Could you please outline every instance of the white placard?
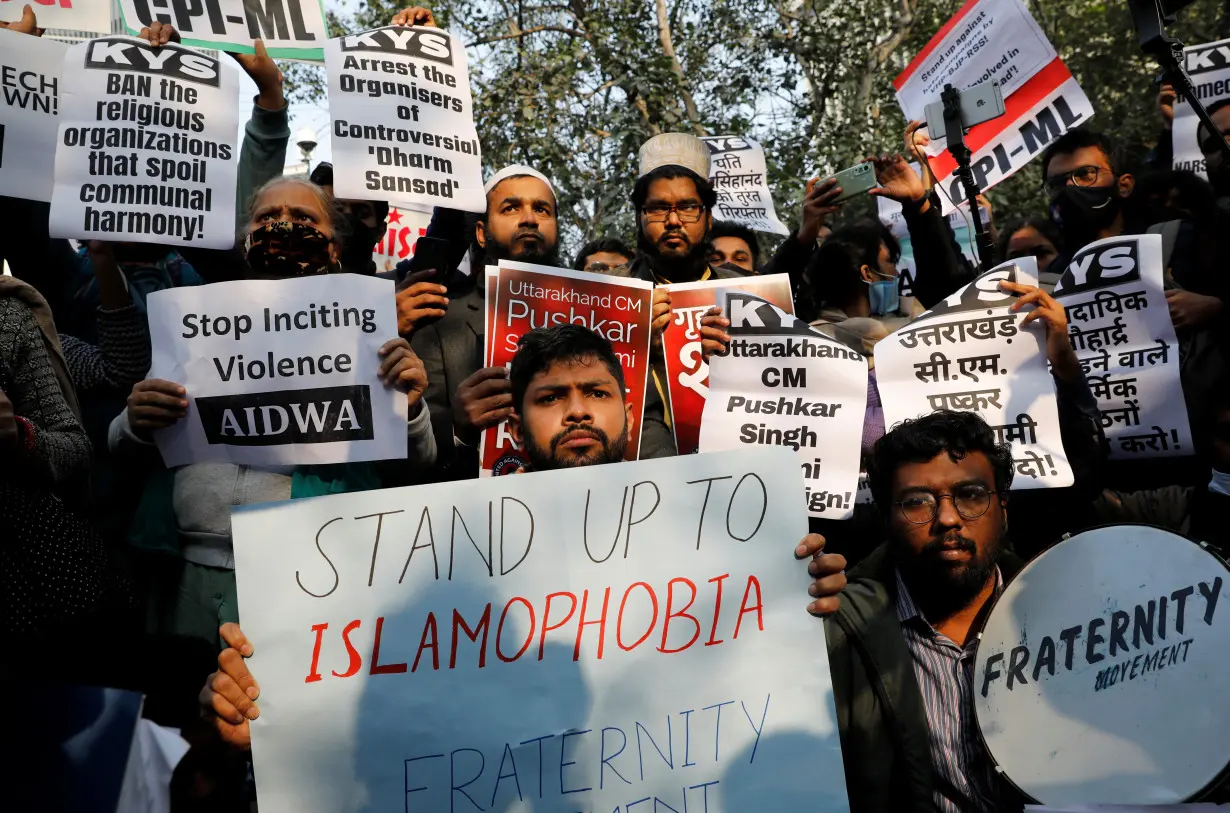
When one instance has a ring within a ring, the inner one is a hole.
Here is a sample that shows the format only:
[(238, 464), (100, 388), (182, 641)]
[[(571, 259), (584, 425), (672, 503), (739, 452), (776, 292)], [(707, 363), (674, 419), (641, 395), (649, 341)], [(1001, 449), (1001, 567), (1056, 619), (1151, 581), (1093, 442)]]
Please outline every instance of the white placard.
[(361, 810), (631, 811), (685, 811), (799, 810), (844, 813), (848, 807), (822, 624), (806, 614), (808, 576), (792, 551), (807, 530), (794, 458), (777, 448), (614, 464), (293, 501), (237, 510), (232, 516), (241, 623), (256, 652), (248, 663), (261, 688), (261, 714), (251, 725), (254, 768), (262, 813), (348, 813)]
[(879, 342), (876, 347), (876, 371), (886, 427), (942, 409), (976, 412), (993, 428), (997, 442), (1011, 444), (1015, 467), (1013, 490), (1071, 486), (1075, 480), (1062, 445), (1054, 383), (1047, 366), (1044, 325), (1037, 320), (1022, 329), (1020, 323), (1027, 311), (1011, 312), (1016, 296), (1000, 290), (1000, 282), (1037, 285), (1036, 261), (1029, 257), (1004, 263), (983, 274), (925, 314)]
[(167, 467), (202, 462), (291, 465), (405, 458), (407, 446), (407, 403), (405, 394), (384, 386), (378, 377), (378, 349), (397, 334), (393, 281), (351, 274), (332, 274), (280, 280), (249, 280), (159, 291), (149, 295), (148, 306), (153, 355), (150, 376), (184, 385), (189, 405), (185, 418), (154, 435)]
[(326, 46), (332, 153), (335, 167), (335, 193), (341, 198), (383, 200), (480, 212), (487, 210), (481, 174), (481, 149), (473, 118), (473, 106), (464, 46), (455, 36), (436, 28), (391, 26), (329, 40)]
[(0, 0), (0, 21), (8, 22), (21, 21), (25, 5), (32, 6), (39, 28), (50, 28), (106, 34), (111, 32), (111, 0)]
[(47, 136), (57, 128), (61, 76), (67, 44), (0, 29), (0, 93), (3, 97), (0, 107), (0, 188), (5, 196), (41, 201), (51, 201), (56, 144)]
[(767, 166), (763, 147), (753, 139), (736, 136), (702, 137), (710, 152), (710, 180), (717, 194), (717, 201), (713, 214), (716, 220), (741, 224), (755, 230), (782, 235), (790, 235), (790, 230), (777, 217), (767, 179)]
[[(1189, 46), (1184, 49), (1185, 66), (1202, 104), (1207, 108), (1230, 97), (1230, 38), (1218, 42)], [(1174, 104), (1174, 118), (1172, 128), (1173, 169), (1192, 171), (1201, 177), (1207, 177), (1204, 156), (1197, 139), (1199, 122), (1191, 106), (1180, 94)]]
[(729, 354), (709, 359), (709, 394), (702, 413), (699, 441), (700, 452), (782, 445), (793, 449), (804, 476), (806, 505), (810, 516), (844, 520), (852, 515), (858, 488), (862, 431), (867, 402), (868, 366), (864, 357), (761, 298), (742, 291), (724, 289), (717, 291), (717, 303), (732, 322), (727, 332), (731, 338)]
[[(938, 101), (946, 82), (964, 90), (987, 81), (1000, 82), (1007, 110), (1003, 116), (970, 128), (964, 140), (972, 152), (971, 165), (976, 183), (983, 192), (1018, 171), (1062, 134), (1092, 117), (1093, 107), (1021, 0), (968, 0), (894, 81), (898, 101), (908, 119), (925, 120), (925, 105)], [(931, 133), (930, 165), (945, 194), (941, 198), (944, 215), (965, 199), (960, 180), (952, 175), (957, 163), (946, 150), (944, 133)]]
[(1180, 378), (1179, 348), (1163, 289), (1162, 237), (1151, 234), (1110, 238), (1094, 242), (1077, 253), (1056, 284), (1054, 295), (1067, 309), (1071, 339), (1101, 410), (1101, 419), (1113, 460), (1195, 454)]
[(235, 190), (237, 170), (237, 69), (184, 46), (169, 44), (157, 48), (133, 37), (106, 37), (70, 46), (64, 64), (60, 121), (55, 160), (55, 180), (50, 213), (50, 232), (53, 237), (126, 241), (223, 249), (232, 247), (235, 239)]
[(318, 62), (323, 59), (323, 46), (328, 36), (322, 0), (209, 0), (204, 3), (174, 2), (168, 3), (164, 0), (117, 0), (124, 26), (133, 35), (153, 21), (172, 24), (182, 36), (184, 45), (240, 53), (254, 53), (253, 41), (262, 38), (270, 57)]
[(1023, 792), (1047, 805), (1098, 804), (1173, 804), (1192, 798), (1215, 781), (1230, 760), (1230, 701), (1223, 692), (1230, 642), (1230, 574), (1219, 558), (1181, 536), (1146, 526), (1109, 526), (1088, 531), (1061, 542), (1031, 561), (1002, 592), (982, 630), (975, 659), (973, 700), (979, 727), (995, 765)]

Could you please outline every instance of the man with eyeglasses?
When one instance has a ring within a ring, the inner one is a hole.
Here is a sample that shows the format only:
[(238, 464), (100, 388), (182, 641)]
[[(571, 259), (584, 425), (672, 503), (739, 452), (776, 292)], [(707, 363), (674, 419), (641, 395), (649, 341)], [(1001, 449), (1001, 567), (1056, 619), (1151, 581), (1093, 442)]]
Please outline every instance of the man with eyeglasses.
[(591, 241), (583, 246), (576, 256), (572, 267), (576, 270), (622, 277), (631, 276), (630, 266), (635, 255), (620, 239), (607, 237)]
[(1010, 803), (1009, 791), (1001, 786), (979, 735), (973, 710), (972, 683), (977, 634), (993, 601), (1024, 563), (1007, 547), (1008, 495), (1015, 472), (1010, 448), (996, 444), (993, 431), (976, 413), (940, 411), (897, 426), (877, 442), (868, 468), (870, 487), (887, 528), (888, 540), (847, 574), (848, 583), (835, 614), (824, 621), (851, 811), (938, 810), (947, 813), (1000, 810)]

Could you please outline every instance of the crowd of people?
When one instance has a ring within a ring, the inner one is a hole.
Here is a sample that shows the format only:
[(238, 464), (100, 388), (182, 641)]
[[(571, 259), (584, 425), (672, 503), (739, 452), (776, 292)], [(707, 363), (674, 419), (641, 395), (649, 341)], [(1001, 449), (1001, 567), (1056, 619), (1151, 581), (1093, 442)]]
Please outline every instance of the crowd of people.
[[(901, 204), (916, 264), (910, 299), (899, 295), (900, 243), (880, 221), (843, 219), (836, 181), (809, 180), (796, 229), (766, 258), (752, 229), (717, 221), (706, 146), (692, 136), (671, 133), (646, 142), (639, 177), (626, 180), (636, 235), (605, 235), (564, 258), (552, 180), (529, 166), (502, 167), (487, 180), (484, 214), (437, 208), (426, 236), (448, 244), (436, 269), (401, 264), (395, 272), (398, 332), (380, 348), (380, 383), (403, 391), (408, 404), (406, 455), (374, 465), (263, 467), (213, 462), (165, 468), (152, 434), (184, 418), (189, 396), (181, 382), (148, 378), (151, 353), (145, 298), (154, 291), (243, 279), (280, 279), (330, 273), (374, 274), (373, 249), (383, 239), (388, 203), (334, 198), (332, 166), (320, 164), (307, 180), (281, 177), (290, 134), (281, 74), (260, 45), (236, 59), (258, 87), (239, 158), (237, 243), (231, 251), (88, 240), (77, 249), (48, 235), (46, 204), (0, 197), (0, 253), (13, 273), (0, 278), (0, 579), (10, 674), (125, 687), (147, 694), (146, 715), (181, 729), (193, 747), (177, 772), (174, 792), (179, 810), (241, 810), (252, 800), (245, 756), (248, 721), (259, 716), (260, 689), (244, 662), (261, 643), (244, 637), (236, 590), (230, 508), (341, 492), (475, 478), (480, 432), (505, 420), (529, 462), (524, 473), (623, 461), (631, 416), (619, 360), (606, 340), (578, 326), (537, 329), (524, 336), (509, 369), (484, 364), (484, 286), (459, 269), (516, 260), (669, 284), (773, 273), (790, 275), (797, 316), (869, 358), (869, 394), (861, 447), (873, 499), (844, 522), (812, 520), (812, 534), (789, 543), (813, 579), (807, 608), (825, 629), (852, 811), (985, 811), (1019, 809), (1021, 801), (994, 770), (972, 718), (972, 652), (988, 606), (1026, 561), (1068, 534), (1108, 522), (1148, 522), (1227, 550), (1221, 509), (1230, 504), (1230, 388), (1224, 367), (1225, 251), (1230, 213), (1230, 172), (1213, 135), (1201, 132), (1211, 181), (1170, 169), (1166, 131), (1149, 164), (1133, 167), (1109, 136), (1084, 128), (1052, 141), (1038, 164), (1050, 211), (997, 227), (997, 261), (1034, 256), (1042, 284), (1011, 289), (1044, 327), (1066, 450), (1076, 475), (1071, 487), (1012, 493), (1012, 455), (976, 413), (940, 412), (886, 427), (875, 381), (875, 343), (970, 282), (979, 272), (958, 246), (926, 167), (919, 122), (906, 129), (904, 151), (873, 158), (878, 195)], [(1164, 240), (1167, 299), (1181, 348), (1183, 392), (1196, 450), (1146, 467), (1109, 462), (1099, 411), (1068, 336), (1066, 313), (1049, 293), (1073, 254), (1096, 239), (1155, 232)], [(672, 316), (670, 294), (658, 286), (653, 299), (654, 349), (639, 446), (642, 460), (675, 455), (660, 337)], [(703, 318), (706, 353), (724, 352), (729, 322), (717, 308)], [(431, 10), (415, 7), (393, 16), (393, 25), (436, 25)], [(140, 34), (156, 47), (177, 37), (172, 27), (156, 23)], [(37, 36), (32, 13), (9, 29)]]

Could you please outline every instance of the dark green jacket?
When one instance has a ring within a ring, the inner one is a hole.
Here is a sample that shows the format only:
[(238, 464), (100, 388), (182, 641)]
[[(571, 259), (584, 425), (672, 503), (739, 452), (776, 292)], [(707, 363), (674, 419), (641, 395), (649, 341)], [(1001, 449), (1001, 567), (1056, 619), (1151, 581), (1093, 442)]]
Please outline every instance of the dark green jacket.
[[(840, 610), (825, 620), (829, 660), (851, 813), (902, 813), (934, 811), (933, 775), (924, 702), (895, 609), (896, 584), (893, 561), (886, 545), (881, 545), (848, 574), (849, 583), (841, 595)], [(1024, 564), (1014, 555), (1005, 551), (999, 563), (1005, 582), (1013, 578)]]

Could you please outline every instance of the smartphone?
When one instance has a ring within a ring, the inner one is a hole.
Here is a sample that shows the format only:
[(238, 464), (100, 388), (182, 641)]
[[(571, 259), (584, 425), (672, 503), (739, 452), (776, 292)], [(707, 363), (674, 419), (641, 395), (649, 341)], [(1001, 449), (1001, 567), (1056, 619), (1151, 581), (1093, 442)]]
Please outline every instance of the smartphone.
[(839, 172), (824, 181), (836, 179), (837, 185), (842, 190), (840, 195), (831, 202), (840, 202), (864, 193), (877, 186), (874, 169), (874, 165), (870, 162), (862, 162)]
[(428, 236), (420, 236), (416, 242), (414, 254), (409, 262), (406, 274), (399, 278), (400, 283), (406, 275), (427, 269), (435, 269), (436, 275), (432, 282), (441, 282), (447, 279), (451, 271), (450, 264), (450, 243), (446, 240)]
[[(997, 81), (984, 82), (959, 92), (961, 123), (967, 129), (1005, 114), (1005, 107), (1002, 92)], [(925, 114), (929, 134), (932, 139), (945, 138), (944, 106), (942, 100), (926, 105)]]

